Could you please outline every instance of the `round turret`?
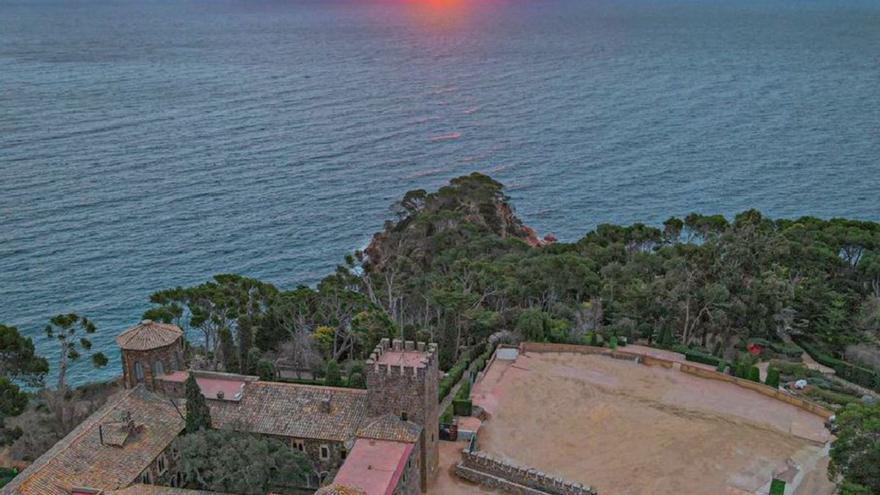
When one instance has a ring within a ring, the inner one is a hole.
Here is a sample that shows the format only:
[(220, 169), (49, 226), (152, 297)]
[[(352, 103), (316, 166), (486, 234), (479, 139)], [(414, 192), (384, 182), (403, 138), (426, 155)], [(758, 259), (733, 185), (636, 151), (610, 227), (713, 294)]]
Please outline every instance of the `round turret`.
[(137, 325), (125, 331), (115, 339), (122, 351), (123, 377), (125, 388), (131, 388), (142, 383), (150, 390), (155, 390), (155, 379), (165, 374), (184, 369), (183, 354), (183, 331), (176, 325), (161, 323), (148, 320), (144, 320)]

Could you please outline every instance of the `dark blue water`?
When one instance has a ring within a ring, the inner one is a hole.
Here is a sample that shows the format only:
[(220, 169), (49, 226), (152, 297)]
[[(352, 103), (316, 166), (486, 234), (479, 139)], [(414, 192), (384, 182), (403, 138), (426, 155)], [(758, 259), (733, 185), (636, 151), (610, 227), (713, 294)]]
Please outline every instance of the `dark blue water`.
[(84, 363), (75, 370), (74, 381), (111, 376), (119, 371), (113, 336), (140, 318), (152, 290), (201, 282), (217, 272), (239, 272), (288, 287), (317, 280), (381, 226), (391, 202), (413, 187), (434, 188), (455, 176), (479, 169), (507, 183), (520, 215), (539, 231), (572, 241), (600, 222), (654, 222), (693, 211), (732, 213), (755, 206), (775, 216), (817, 215), (880, 219), (880, 2), (852, 0), (269, 0), (0, 0), (0, 320), (35, 336), (49, 315), (70, 310), (91, 316), (101, 327), (96, 346), (111, 352), (111, 367), (96, 375)]

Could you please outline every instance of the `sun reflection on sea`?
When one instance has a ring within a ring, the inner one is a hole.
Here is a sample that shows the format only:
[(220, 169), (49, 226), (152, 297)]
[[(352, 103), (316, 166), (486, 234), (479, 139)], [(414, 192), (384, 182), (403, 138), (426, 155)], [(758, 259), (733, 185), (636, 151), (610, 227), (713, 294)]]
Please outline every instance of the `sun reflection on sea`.
[(435, 25), (454, 25), (464, 20), (468, 17), (478, 0), (398, 0), (407, 6), (412, 14), (417, 20)]

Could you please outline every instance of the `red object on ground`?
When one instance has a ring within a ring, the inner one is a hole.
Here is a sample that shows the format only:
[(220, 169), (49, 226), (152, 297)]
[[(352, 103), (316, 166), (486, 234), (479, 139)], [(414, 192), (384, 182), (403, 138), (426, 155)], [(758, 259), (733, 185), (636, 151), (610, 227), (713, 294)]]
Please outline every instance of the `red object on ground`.
[(398, 483), (405, 470), (407, 461), (414, 447), (411, 443), (366, 439), (357, 439), (352, 449), (334, 479), (334, 483), (358, 488), (364, 491), (369, 495), (391, 495)]
[(763, 347), (760, 345), (755, 343), (751, 343), (747, 345), (747, 349), (749, 353), (756, 356), (760, 355), (763, 351)]

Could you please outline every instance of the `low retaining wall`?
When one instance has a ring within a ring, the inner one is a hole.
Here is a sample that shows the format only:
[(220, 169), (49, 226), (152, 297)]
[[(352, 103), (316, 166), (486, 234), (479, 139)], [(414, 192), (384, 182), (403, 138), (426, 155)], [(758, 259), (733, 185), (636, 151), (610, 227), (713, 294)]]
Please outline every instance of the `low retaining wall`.
[(582, 345), (566, 344), (524, 342), (520, 345), (522, 352), (552, 352), (607, 355), (611, 357), (623, 359), (637, 359), (642, 363), (649, 366), (660, 366), (672, 369), (678, 363), (680, 371), (698, 377), (729, 382), (740, 387), (755, 391), (769, 397), (782, 401), (806, 411), (817, 415), (826, 420), (832, 416), (833, 412), (812, 402), (791, 395), (769, 386), (749, 380), (739, 378), (719, 372), (688, 364), (684, 362), (678, 362), (627, 351), (616, 350)]
[(597, 495), (596, 491), (579, 483), (566, 481), (560, 478), (553, 477), (535, 469), (521, 466), (496, 458), (487, 453), (478, 451), (474, 452), (464, 449), (462, 453), (462, 459), (455, 469), (456, 474), (463, 478), (490, 488), (496, 488), (515, 495)]
[(725, 381), (747, 389), (752, 390), (766, 396), (782, 401), (806, 411), (817, 415), (826, 420), (831, 417), (834, 413), (823, 407), (809, 401), (791, 395), (770, 386), (749, 380), (736, 377), (715, 371), (708, 370), (698, 367), (682, 363), (680, 368), (682, 372), (697, 376), (704, 378)]

